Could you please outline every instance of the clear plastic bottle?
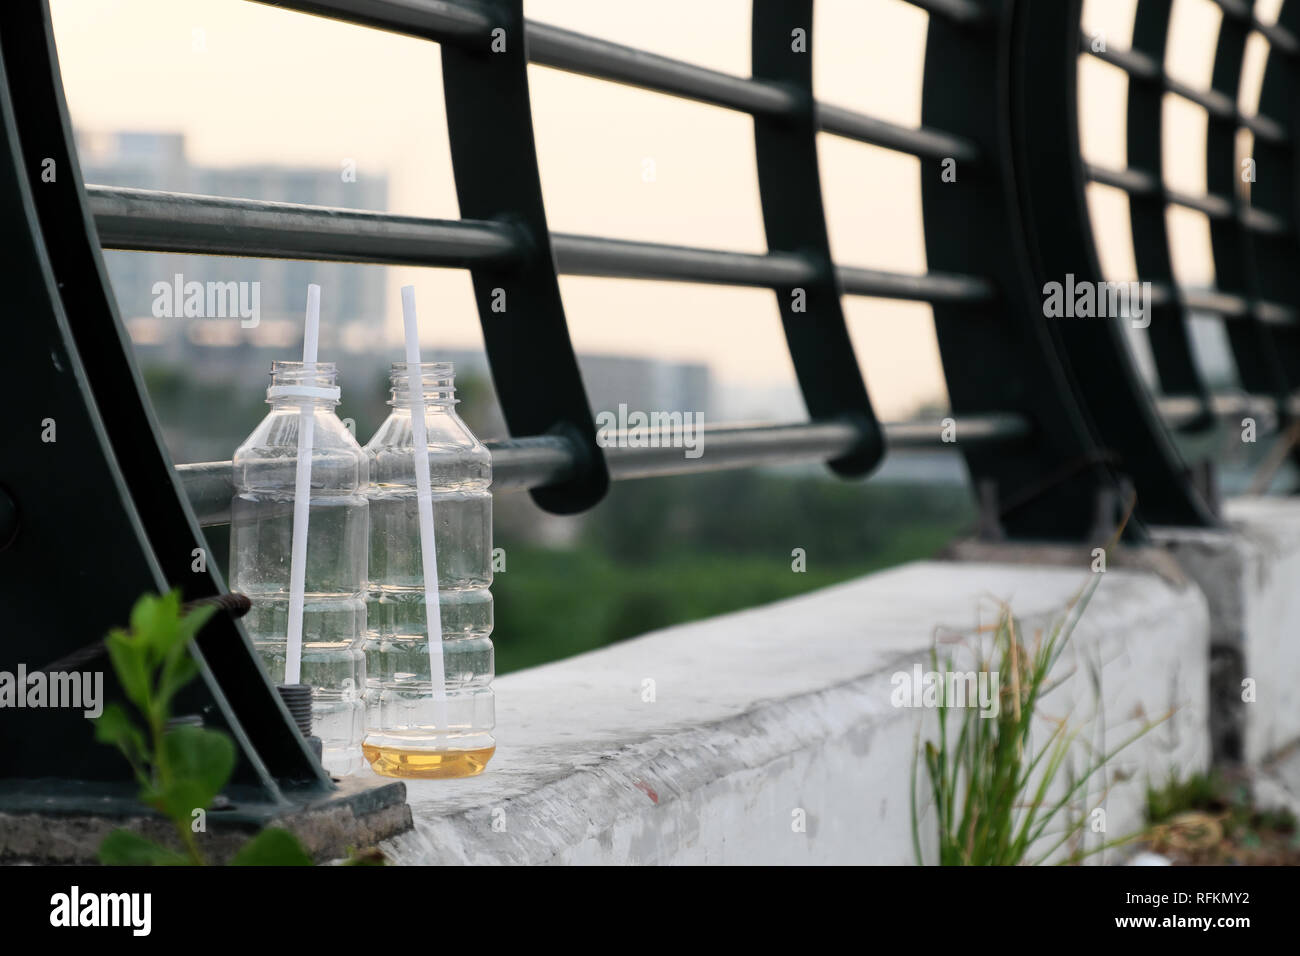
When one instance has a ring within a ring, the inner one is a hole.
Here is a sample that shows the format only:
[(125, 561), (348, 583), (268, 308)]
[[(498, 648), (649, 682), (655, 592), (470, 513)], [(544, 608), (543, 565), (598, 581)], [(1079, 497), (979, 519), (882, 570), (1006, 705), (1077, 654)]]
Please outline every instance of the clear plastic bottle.
[(490, 637), (493, 625), (492, 582), (491, 455), (455, 412), (453, 366), (449, 363), (421, 363), (429, 455), (445, 677), (445, 706), (433, 698), (426, 617), (408, 366), (395, 362), (391, 374), (393, 411), (364, 448), (370, 459), (370, 573), (367, 654), (367, 732), (363, 751), (377, 772), (389, 776), (428, 778), (469, 776), (480, 773), (494, 752), (493, 646)]
[(338, 403), (337, 370), (332, 363), (273, 362), (267, 400), (272, 409), (234, 454), (231, 535), (231, 587), (253, 600), (245, 625), (273, 683), (284, 683), (286, 667), (292, 532), (299, 429), (304, 408), (314, 418), (300, 682), (313, 686), (313, 729), (323, 744), (323, 766), (336, 776), (353, 772), (364, 766), (361, 750), (364, 720), (366, 602), (368, 543), (368, 457), (333, 410)]

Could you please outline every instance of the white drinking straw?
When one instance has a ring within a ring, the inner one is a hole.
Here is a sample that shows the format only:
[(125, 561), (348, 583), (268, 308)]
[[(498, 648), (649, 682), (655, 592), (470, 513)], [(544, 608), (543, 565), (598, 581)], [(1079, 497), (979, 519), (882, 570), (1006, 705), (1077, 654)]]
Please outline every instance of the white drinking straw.
[[(304, 396), (301, 407), (298, 439), (291, 553), (290, 602), (289, 606), (285, 683), (299, 684), (301, 673), (301, 657), (304, 617), (306, 553), (311, 485), (311, 465), (314, 435), (314, 412), (312, 400)], [(317, 361), (319, 337), (320, 285), (310, 284), (308, 290), (303, 356), (304, 376), (313, 371)]]
[(440, 730), (446, 728), (445, 700), (446, 684), (438, 581), (425, 408), (414, 286), (405, 286), (401, 288), (405, 337), (405, 344), (413, 438), (413, 445), (426, 612), (426, 621), (432, 690), (432, 697), (435, 702), (435, 721)]

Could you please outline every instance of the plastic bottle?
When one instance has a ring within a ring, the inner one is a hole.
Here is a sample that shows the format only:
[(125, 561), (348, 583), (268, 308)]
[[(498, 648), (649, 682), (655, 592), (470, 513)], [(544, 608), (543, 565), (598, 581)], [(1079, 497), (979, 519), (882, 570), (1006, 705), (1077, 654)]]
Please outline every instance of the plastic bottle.
[(252, 609), (243, 621), (273, 683), (285, 682), (293, 512), (299, 429), (305, 407), (314, 419), (300, 682), (313, 685), (313, 732), (323, 741), (323, 767), (338, 776), (364, 767), (361, 749), (364, 721), (366, 582), (368, 549), (368, 458), (333, 410), (340, 400), (333, 363), (273, 362), (267, 400), (272, 409), (234, 454), (230, 562), (231, 587), (252, 599)]
[(445, 697), (438, 701), (432, 682), (421, 550), (409, 379), (406, 362), (392, 365), (392, 413), (364, 448), (370, 460), (370, 570), (367, 657), (367, 732), (363, 750), (376, 772), (389, 776), (424, 778), (471, 776), (481, 772), (495, 750), (494, 723), (491, 568), (491, 455), (455, 412), (453, 366), (448, 363), (421, 363), (430, 467)]

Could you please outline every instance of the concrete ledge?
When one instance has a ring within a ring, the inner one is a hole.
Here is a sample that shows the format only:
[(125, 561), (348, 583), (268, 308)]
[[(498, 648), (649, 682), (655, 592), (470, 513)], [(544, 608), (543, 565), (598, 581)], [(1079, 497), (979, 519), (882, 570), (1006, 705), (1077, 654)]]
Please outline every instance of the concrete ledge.
[[(209, 810), (205, 829), (194, 837), (205, 857), (215, 863), (227, 863), (259, 829), (268, 826), (285, 828), (295, 834), (305, 851), (320, 864), (345, 857), (351, 848), (365, 848), (410, 828), (412, 820), (402, 783), (372, 776), (368, 779), (354, 776), (342, 779), (336, 790), (296, 805), (259, 803), (256, 797), (241, 799), (239, 788), (231, 791), (237, 803), (225, 810)], [(75, 788), (41, 799), (36, 810), (18, 810), (0, 804), (0, 863), (33, 863), (41, 865), (84, 865), (97, 863), (99, 848), (107, 836), (119, 827), (179, 852), (184, 852), (171, 822), (137, 804), (135, 787), (123, 784), (116, 803), (98, 796), (88, 798)], [(253, 788), (243, 788), (245, 798)]]
[[(916, 730), (933, 730), (933, 711), (892, 707), (890, 676), (920, 662), (926, 669), (936, 627), (968, 634), (995, 615), (992, 598), (1007, 600), (1019, 616), (1041, 618), (1062, 610), (1087, 579), (1086, 565), (1073, 569), (922, 561), (777, 604), (650, 634), (606, 649), (500, 679), (497, 754), (484, 776), (467, 780), (407, 783), (415, 829), (382, 844), (397, 863), (912, 863), (909, 788)], [(1075, 657), (1063, 663), (1063, 685), (1050, 699), (1060, 713), (1092, 718), (1087, 739), (1113, 744), (1131, 731), (1137, 712), (1153, 715), (1177, 706), (1175, 717), (1123, 755), (1105, 800), (1110, 837), (1136, 829), (1146, 773), (1161, 777), (1173, 766), (1185, 774), (1206, 765), (1208, 610), (1197, 587), (1179, 587), (1148, 571), (1108, 570), (1074, 638)], [(1078, 708), (1093, 686), (1084, 660), (1098, 660), (1102, 707)]]
[(1289, 498), (1240, 498), (1229, 502), (1224, 512), (1235, 529), (1254, 545), (1245, 567), (1244, 644), (1243, 677), (1255, 681), (1255, 701), (1245, 704), (1246, 721), (1243, 745), (1244, 758), (1253, 764), (1264, 761), (1300, 742), (1300, 500)]
[(1300, 501), (1284, 498), (1238, 498), (1225, 504), (1226, 530), (1156, 529), (1157, 538), (1206, 594), (1211, 614), (1212, 739), (1216, 763), (1258, 765), (1300, 740), (1300, 568)]

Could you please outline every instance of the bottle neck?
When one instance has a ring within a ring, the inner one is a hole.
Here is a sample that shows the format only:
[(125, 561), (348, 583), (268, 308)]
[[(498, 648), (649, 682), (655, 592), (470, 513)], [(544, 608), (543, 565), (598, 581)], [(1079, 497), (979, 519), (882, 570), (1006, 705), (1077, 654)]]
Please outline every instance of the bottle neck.
[(406, 363), (393, 363), (390, 372), (390, 398), (388, 404), (393, 407), (395, 413), (408, 412), (414, 406), (423, 405), (427, 413), (450, 413), (456, 404), (453, 369), (451, 363), (422, 363), (417, 379)]
[(267, 401), (274, 408), (300, 408), (306, 406), (330, 410), (340, 402), (340, 390), (337, 384), (337, 368), (331, 363), (317, 363), (310, 366), (300, 362), (277, 362), (272, 365), (271, 384), (267, 391)]

